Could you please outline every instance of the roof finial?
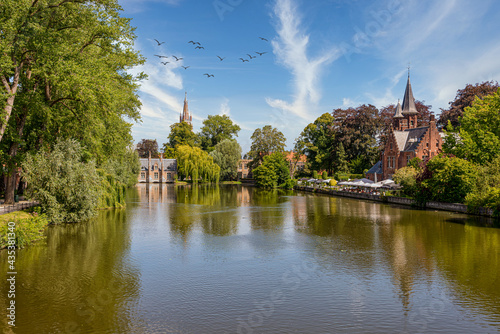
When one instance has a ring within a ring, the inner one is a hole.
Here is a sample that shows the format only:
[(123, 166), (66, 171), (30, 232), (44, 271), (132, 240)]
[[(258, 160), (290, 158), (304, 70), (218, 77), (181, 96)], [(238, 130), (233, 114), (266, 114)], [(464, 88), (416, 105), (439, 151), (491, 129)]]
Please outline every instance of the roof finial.
[(408, 79), (410, 77), (410, 73), (411, 63), (410, 61), (408, 64)]
[(187, 91), (185, 91), (185, 102), (187, 99)]

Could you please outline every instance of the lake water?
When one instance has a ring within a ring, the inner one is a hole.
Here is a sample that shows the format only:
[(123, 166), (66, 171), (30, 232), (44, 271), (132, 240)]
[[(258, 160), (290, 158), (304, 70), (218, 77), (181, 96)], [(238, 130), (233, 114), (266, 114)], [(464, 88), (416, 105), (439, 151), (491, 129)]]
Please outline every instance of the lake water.
[[(50, 227), (46, 241), (17, 252), (16, 329), (8, 329), (5, 313), (8, 287), (4, 278), (0, 284), (0, 329), (5, 333), (345, 333), (499, 333), (500, 326), (500, 229), (482, 226), (494, 226), (496, 222), (454, 213), (416, 210), (371, 202), (303, 193), (267, 191), (241, 186), (182, 186), (141, 184), (128, 192), (127, 209), (102, 211), (96, 219), (85, 223)], [(1, 277), (7, 277), (7, 254), (1, 251)]]

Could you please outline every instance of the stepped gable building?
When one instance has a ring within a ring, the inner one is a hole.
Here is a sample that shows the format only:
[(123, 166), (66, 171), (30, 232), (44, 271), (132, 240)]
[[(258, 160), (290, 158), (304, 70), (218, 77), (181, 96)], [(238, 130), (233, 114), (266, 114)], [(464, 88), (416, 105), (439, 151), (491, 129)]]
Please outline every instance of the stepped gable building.
[(140, 183), (171, 183), (175, 182), (175, 178), (177, 174), (177, 159), (163, 159), (163, 154), (160, 155), (160, 158), (151, 158), (151, 154), (149, 154), (149, 158), (141, 158), (140, 161), (141, 165), (141, 169), (138, 181)]
[(402, 106), (399, 101), (393, 118), (393, 123), (389, 129), (388, 138), (380, 161), (375, 164), (366, 174), (367, 178), (374, 181), (381, 181), (392, 177), (396, 170), (406, 166), (412, 158), (417, 157), (424, 161), (433, 157), (441, 151), (443, 141), (442, 134), (437, 130), (435, 119), (433, 115), (431, 115), (429, 126), (417, 127), (418, 111), (417, 111), (410, 81), (410, 76), (408, 73), (408, 79)]
[(192, 115), (190, 115), (190, 113), (188, 109), (187, 94), (187, 92), (185, 92), (185, 95), (184, 106), (182, 114), (180, 114), (180, 118), (179, 122), (185, 122), (189, 124), (190, 125), (192, 125)]

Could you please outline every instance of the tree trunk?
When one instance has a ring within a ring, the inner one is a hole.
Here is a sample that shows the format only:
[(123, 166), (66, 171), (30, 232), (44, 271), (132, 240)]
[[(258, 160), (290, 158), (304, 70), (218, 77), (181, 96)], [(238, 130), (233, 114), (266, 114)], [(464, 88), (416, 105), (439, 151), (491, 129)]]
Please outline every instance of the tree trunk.
[[(16, 187), (16, 179), (18, 167), (16, 164), (9, 172), (6, 177), (5, 192), (5, 204), (14, 204), (14, 199)], [(22, 136), (27, 116), (27, 112), (24, 112), (20, 119), (17, 123), (17, 132), (20, 139)], [(14, 160), (17, 154), (19, 145), (18, 141), (14, 141), (11, 145), (9, 152), (9, 154), (11, 161), (15, 161)]]
[(7, 128), (9, 121), (13, 108), (19, 82), (20, 76), (20, 68), (19, 66), (15, 68), (14, 74), (14, 78), (13, 83), (11, 87), (6, 77), (3, 74), (1, 77), (2, 84), (3, 84), (6, 91), (10, 96), (7, 97), (6, 103), (4, 109), (4, 115), (1, 121), (0, 134), (0, 143)]

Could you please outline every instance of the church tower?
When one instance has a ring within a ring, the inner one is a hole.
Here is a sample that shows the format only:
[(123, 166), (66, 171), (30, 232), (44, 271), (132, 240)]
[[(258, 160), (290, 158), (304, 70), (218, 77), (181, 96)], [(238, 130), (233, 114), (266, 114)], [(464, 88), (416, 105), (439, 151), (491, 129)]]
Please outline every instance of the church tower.
[(192, 115), (190, 115), (188, 108), (187, 96), (187, 92), (185, 92), (185, 95), (184, 106), (182, 114), (180, 116), (180, 122), (185, 122), (192, 126)]
[(399, 131), (403, 130), (403, 121), (405, 117), (403, 116), (402, 111), (402, 107), (400, 102), (398, 99), (398, 102), (395, 113), (393, 117), (393, 127), (394, 129)]
[(415, 102), (410, 81), (410, 74), (408, 71), (408, 77), (407, 84), (403, 101), (402, 110), (402, 114), (404, 118), (401, 130), (416, 128), (417, 126), (417, 120), (418, 112), (416, 108)]

